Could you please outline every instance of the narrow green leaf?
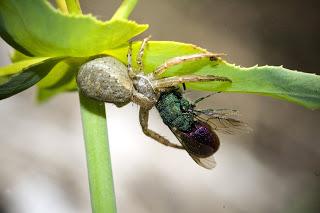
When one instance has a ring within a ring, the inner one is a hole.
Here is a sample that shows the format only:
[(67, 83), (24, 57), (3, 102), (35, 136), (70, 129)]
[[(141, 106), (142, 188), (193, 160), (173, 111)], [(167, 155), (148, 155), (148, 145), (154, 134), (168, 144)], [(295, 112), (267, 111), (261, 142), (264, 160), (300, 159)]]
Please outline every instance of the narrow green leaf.
[(11, 53), (10, 58), (12, 63), (18, 62), (29, 59), (32, 59), (32, 57), (25, 55), (22, 53), (16, 50), (14, 50), (12, 54)]
[(0, 68), (0, 77), (14, 74), (21, 72), (23, 69), (27, 69), (27, 68), (41, 63), (50, 58), (47, 57), (34, 57), (36, 58), (31, 58), (26, 60), (18, 61), (20, 62), (13, 63), (7, 66), (3, 67)]
[(6, 42), (25, 55), (46, 56), (67, 56), (84, 57), (99, 54), (106, 49), (114, 48), (126, 42), (133, 37), (141, 33), (147, 29), (148, 25), (140, 25), (132, 21), (122, 20), (115, 20), (104, 22), (98, 20), (90, 15), (63, 14), (62, 12), (54, 8), (46, 0), (6, 0), (0, 2), (0, 34)]
[[(222, 60), (212, 61), (208, 59), (204, 59), (196, 62), (190, 62), (177, 65), (169, 69), (163, 76), (171, 76), (192, 74), (205, 75), (213, 75), (227, 77), (232, 80), (232, 83), (206, 82), (187, 84), (187, 88), (209, 91), (218, 91), (244, 93), (252, 93), (262, 95), (271, 96), (275, 98), (286, 100), (313, 109), (320, 108), (320, 76), (312, 74), (294, 71), (281, 67), (268, 66), (245, 68), (229, 64)], [(145, 72), (149, 73), (166, 60), (173, 57), (198, 53), (206, 51), (193, 45), (168, 41), (154, 41), (149, 43), (144, 56)], [(111, 55), (126, 63), (126, 54), (128, 49), (127, 45), (117, 49), (105, 51), (105, 54)], [(133, 58), (135, 58), (141, 42), (136, 42), (133, 46)]]
[(35, 84), (47, 75), (57, 62), (61, 60), (63, 58), (51, 58), (42, 62), (26, 68), (21, 70), (21, 72), (14, 75), (5, 82), (4, 83), (0, 85), (0, 100), (3, 99), (7, 98), (24, 90), (34, 85)]

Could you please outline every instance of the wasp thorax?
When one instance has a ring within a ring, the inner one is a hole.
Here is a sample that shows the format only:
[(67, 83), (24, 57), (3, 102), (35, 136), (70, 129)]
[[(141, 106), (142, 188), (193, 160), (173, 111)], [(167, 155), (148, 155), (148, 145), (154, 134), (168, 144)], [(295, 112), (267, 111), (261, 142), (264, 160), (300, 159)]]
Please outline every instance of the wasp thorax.
[(194, 118), (193, 114), (188, 112), (189, 109), (191, 109), (191, 106), (187, 100), (183, 98), (181, 94), (179, 92), (175, 91), (169, 91), (171, 92), (163, 93), (161, 94), (156, 106), (165, 124), (169, 126), (171, 128), (176, 128), (180, 131), (188, 131), (191, 129), (194, 122)]
[(112, 57), (103, 57), (95, 59), (84, 64), (80, 67), (77, 79), (78, 86), (81, 92), (88, 97), (104, 102), (113, 103), (119, 107), (123, 106), (130, 102), (132, 97), (133, 89), (133, 85), (132, 81), (129, 77), (126, 66), (122, 63), (116, 59)]

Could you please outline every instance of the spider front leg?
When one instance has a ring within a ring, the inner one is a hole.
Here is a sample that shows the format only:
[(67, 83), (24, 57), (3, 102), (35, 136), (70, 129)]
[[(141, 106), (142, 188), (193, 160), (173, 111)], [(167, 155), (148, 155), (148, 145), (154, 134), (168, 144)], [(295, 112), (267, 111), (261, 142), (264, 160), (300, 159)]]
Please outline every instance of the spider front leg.
[(137, 56), (136, 63), (137, 61), (139, 72), (143, 72), (143, 67), (144, 69), (143, 63), (143, 59), (142, 61), (143, 57), (145, 48), (147, 46), (149, 39), (150, 41), (151, 35), (150, 35), (143, 40), (138, 53)]
[[(138, 52), (136, 61), (138, 65), (139, 72), (143, 72), (143, 60), (142, 60), (144, 53), (145, 47), (146, 47), (149, 40), (150, 40), (151, 36), (147, 36), (143, 41), (140, 47), (139, 52)], [(128, 73), (131, 79), (135, 77), (136, 75), (132, 67), (132, 42), (129, 42), (129, 44), (127, 56), (128, 65), (127, 66)]]
[(208, 52), (206, 53), (201, 53), (189, 55), (175, 57), (167, 60), (163, 64), (156, 68), (157, 69), (153, 72), (155, 76), (158, 76), (162, 74), (169, 68), (175, 65), (189, 61), (194, 61), (199, 60), (204, 58), (208, 58), (212, 61), (217, 60), (219, 56), (225, 55), (223, 54), (217, 54)]
[(162, 144), (166, 146), (167, 146), (179, 149), (185, 149), (180, 145), (174, 144), (169, 141), (165, 138), (152, 130), (151, 131), (148, 127), (149, 111), (149, 110), (140, 107), (139, 116), (139, 120), (144, 134)]
[(133, 72), (132, 63), (132, 42), (129, 42), (129, 44), (127, 56), (127, 68), (128, 74), (131, 79), (134, 78), (135, 74), (136, 75), (134, 71)]
[(200, 82), (213, 81), (217, 81), (232, 82), (231, 80), (225, 77), (214, 76), (212, 75), (207, 76), (195, 75), (183, 75), (185, 76), (181, 76), (169, 77), (156, 80), (153, 81), (153, 85), (155, 89), (161, 90), (161, 88), (173, 87), (179, 85), (177, 84), (192, 82)]

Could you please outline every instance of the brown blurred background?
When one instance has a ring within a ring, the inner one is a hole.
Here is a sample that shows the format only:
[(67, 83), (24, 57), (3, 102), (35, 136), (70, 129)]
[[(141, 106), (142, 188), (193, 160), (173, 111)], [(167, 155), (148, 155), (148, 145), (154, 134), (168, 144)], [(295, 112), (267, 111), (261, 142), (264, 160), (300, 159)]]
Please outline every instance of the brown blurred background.
[[(267, 212), (291, 212), (320, 213), (320, 135), (319, 131), (320, 115), (319, 111), (311, 111), (299, 106), (265, 97), (241, 94), (219, 94), (202, 103), (202, 107), (218, 107), (237, 109), (241, 111), (242, 117), (254, 130), (251, 134), (238, 136), (220, 135), (222, 143), (221, 148), (216, 155), (217, 167), (211, 171), (204, 170), (195, 164), (184, 152), (161, 146), (143, 135), (138, 122), (138, 107), (130, 104), (120, 109), (108, 104), (107, 109), (109, 133), (118, 212), (180, 212), (186, 213), (201, 212), (205, 213), (218, 212), (226, 213)], [(259, 0), (201, 0), (197, 1), (187, 0), (141, 0), (130, 18), (140, 23), (147, 23), (151, 26), (144, 36), (151, 34), (154, 40), (172, 40), (196, 44), (212, 51), (228, 53), (226, 60), (244, 66), (263, 65), (283, 65), (288, 68), (320, 74), (319, 45), (320, 31), (320, 2), (315, 0), (281, 0), (277, 1)], [(34, 89), (30, 89), (18, 95), (0, 102), (0, 213), (90, 212), (85, 158), (77, 94), (64, 94), (43, 105), (36, 105), (34, 98)], [(109, 19), (121, 1), (80, 0), (84, 13), (91, 13), (104, 20)], [(162, 122), (157, 112), (153, 111), (151, 118), (151, 127), (176, 142), (174, 137)], [(8, 64), (10, 49), (1, 39), (0, 66)], [(191, 98), (202, 96), (198, 91), (187, 95)]]

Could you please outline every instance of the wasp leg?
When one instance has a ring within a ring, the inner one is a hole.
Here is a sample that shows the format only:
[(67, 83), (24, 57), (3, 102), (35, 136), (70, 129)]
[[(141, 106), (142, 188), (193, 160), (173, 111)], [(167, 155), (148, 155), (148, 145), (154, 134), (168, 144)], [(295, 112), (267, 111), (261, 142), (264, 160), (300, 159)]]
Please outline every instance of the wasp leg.
[(139, 71), (142, 72), (144, 67), (143, 64), (143, 59), (142, 61), (143, 57), (145, 48), (147, 46), (149, 39), (150, 41), (151, 35), (149, 35), (149, 36), (145, 38), (142, 42), (139, 52), (138, 52), (136, 61), (138, 65)]
[(166, 146), (167, 146), (179, 149), (185, 149), (180, 145), (174, 144), (169, 141), (165, 138), (157, 133), (153, 131), (148, 128), (149, 110), (140, 107), (139, 116), (139, 120), (143, 131), (145, 135), (152, 138), (158, 142)]
[(153, 81), (154, 88), (159, 89), (167, 87), (172, 87), (177, 85), (181, 83), (194, 82), (216, 81), (218, 81), (232, 82), (231, 80), (225, 77), (214, 76), (212, 75), (208, 76), (194, 75), (183, 75), (185, 76), (181, 76), (169, 77), (165, 78), (156, 80)]
[(162, 74), (169, 68), (175, 65), (185, 62), (190, 61), (194, 61), (199, 60), (204, 58), (208, 58), (213, 61), (218, 59), (218, 57), (223, 55), (225, 54), (216, 54), (208, 52), (206, 53), (201, 53), (189, 55), (175, 57), (167, 60), (163, 64), (156, 68), (155, 72), (154, 70), (154, 75), (157, 76), (161, 75)]

